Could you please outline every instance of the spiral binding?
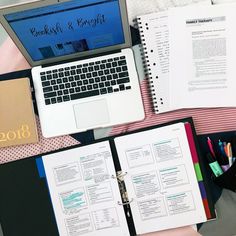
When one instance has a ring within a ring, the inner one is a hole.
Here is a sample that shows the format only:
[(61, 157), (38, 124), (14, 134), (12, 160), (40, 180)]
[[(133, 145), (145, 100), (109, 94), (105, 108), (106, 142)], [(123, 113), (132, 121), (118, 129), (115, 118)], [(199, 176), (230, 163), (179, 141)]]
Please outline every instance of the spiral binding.
[[(139, 30), (140, 40), (141, 38), (141, 44), (139, 45), (141, 54), (142, 57), (141, 57), (144, 69), (145, 76), (147, 77), (149, 86), (150, 99), (153, 104), (153, 110), (154, 112), (158, 112), (159, 110), (157, 102), (157, 99), (153, 83), (154, 83), (153, 78), (153, 76), (151, 72), (150, 66), (149, 62), (150, 63), (148, 55), (148, 51), (145, 39), (144, 32), (144, 28), (145, 26), (143, 24), (140, 17), (139, 17), (135, 19), (134, 22), (135, 27)], [(148, 28), (148, 26), (146, 26), (147, 30)]]

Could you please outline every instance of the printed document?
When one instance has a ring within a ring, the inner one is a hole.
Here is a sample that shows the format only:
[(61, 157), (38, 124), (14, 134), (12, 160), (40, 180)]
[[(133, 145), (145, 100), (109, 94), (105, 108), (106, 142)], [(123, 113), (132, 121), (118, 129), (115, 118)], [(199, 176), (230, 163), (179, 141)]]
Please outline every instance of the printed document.
[(236, 30), (235, 26), (236, 18), (236, 3), (223, 4), (211, 6), (187, 7), (169, 10), (170, 52), (170, 107), (175, 108), (214, 107), (226, 107), (235, 106), (235, 96), (236, 82), (235, 78), (236, 72), (236, 68), (235, 64), (236, 58)]

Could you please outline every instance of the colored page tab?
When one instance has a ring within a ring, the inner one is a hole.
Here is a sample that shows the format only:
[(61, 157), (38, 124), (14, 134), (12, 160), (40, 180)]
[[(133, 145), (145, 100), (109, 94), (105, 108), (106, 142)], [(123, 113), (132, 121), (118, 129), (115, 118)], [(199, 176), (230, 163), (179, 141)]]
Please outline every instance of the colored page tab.
[(43, 162), (41, 157), (37, 158), (36, 157), (36, 161), (35, 159), (37, 167), (40, 178), (45, 178), (46, 176), (44, 167)]
[(207, 198), (205, 187), (203, 181), (200, 181), (198, 182), (201, 194), (201, 195), (203, 199)]
[(195, 171), (197, 178), (198, 181), (203, 181), (203, 179), (200, 167), (199, 163), (195, 163), (194, 166)]
[(191, 154), (193, 162), (193, 163), (197, 163), (199, 162), (198, 157), (198, 155), (196, 149), (194, 140), (192, 131), (191, 124), (189, 123), (185, 123), (185, 128), (187, 136), (187, 137), (189, 144)]
[(212, 217), (209, 206), (208, 201), (207, 199), (203, 199), (203, 203), (206, 215), (206, 216), (208, 220), (211, 219), (212, 219)]

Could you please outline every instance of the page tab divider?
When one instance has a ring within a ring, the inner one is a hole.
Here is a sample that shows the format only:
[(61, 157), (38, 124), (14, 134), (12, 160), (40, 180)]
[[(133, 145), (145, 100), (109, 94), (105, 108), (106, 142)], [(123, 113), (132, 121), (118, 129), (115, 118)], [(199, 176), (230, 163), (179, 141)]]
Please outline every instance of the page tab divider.
[(46, 175), (43, 162), (42, 157), (39, 157), (35, 159), (35, 160), (37, 167), (38, 173), (41, 179), (42, 178), (46, 178)]

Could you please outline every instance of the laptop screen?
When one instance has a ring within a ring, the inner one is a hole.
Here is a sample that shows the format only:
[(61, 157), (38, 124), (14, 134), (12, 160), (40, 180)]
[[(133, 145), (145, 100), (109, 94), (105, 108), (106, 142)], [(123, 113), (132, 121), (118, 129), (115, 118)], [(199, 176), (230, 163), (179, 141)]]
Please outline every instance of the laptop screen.
[(5, 18), (31, 57), (33, 61), (43, 60), (96, 49), (121, 44), (125, 42), (120, 9), (118, 0), (72, 0), (74, 1), (65, 2), (23, 11), (12, 13), (5, 15)]

